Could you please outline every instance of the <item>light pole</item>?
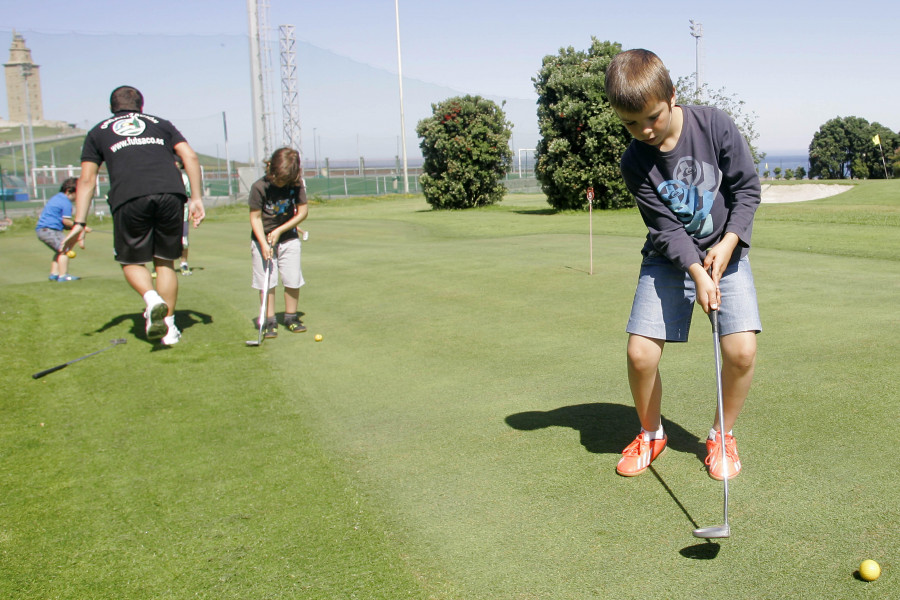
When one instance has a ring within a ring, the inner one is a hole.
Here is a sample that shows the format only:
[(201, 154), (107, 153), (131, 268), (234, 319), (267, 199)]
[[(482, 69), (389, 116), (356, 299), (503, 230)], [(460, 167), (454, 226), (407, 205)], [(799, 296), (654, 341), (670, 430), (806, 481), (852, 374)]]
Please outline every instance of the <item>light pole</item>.
[(319, 170), (318, 164), (317, 149), (318, 144), (317, 141), (317, 128), (315, 127), (313, 128), (314, 138), (314, 160), (316, 176), (318, 176)]
[(695, 38), (696, 42), (695, 49), (695, 79), (696, 93), (699, 100), (701, 92), (701, 86), (702, 82), (701, 77), (701, 60), (700, 56), (701, 52), (701, 39), (703, 35), (702, 24), (693, 20), (690, 20), (691, 28), (691, 36)]
[(401, 47), (400, 42), (399, 13), (399, 0), (395, 0), (396, 34), (397, 32), (398, 66), (399, 94), (400, 104), (401, 133), (403, 172), (403, 187), (405, 195), (409, 193), (408, 169), (406, 142), (405, 123), (403, 99), (402, 72)]

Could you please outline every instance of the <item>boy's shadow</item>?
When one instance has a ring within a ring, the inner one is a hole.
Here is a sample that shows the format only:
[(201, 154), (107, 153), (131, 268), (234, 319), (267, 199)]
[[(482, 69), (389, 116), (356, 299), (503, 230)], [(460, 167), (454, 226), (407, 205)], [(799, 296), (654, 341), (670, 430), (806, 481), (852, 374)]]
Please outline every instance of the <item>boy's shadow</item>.
[[(548, 411), (529, 411), (509, 415), (505, 420), (510, 427), (522, 431), (532, 431), (549, 427), (565, 427), (579, 431), (581, 444), (588, 452), (618, 454), (632, 441), (640, 426), (633, 407), (607, 403), (589, 403), (562, 407)], [(706, 456), (705, 441), (673, 422), (662, 417), (662, 423), (668, 437), (668, 446), (678, 451), (695, 454), (702, 462)], [(679, 553), (686, 558), (704, 560), (715, 559), (720, 548), (719, 544), (707, 540), (702, 543), (694, 544), (682, 549)], [(647, 469), (652, 473), (695, 529), (699, 526), (681, 501), (652, 465)]]
[[(561, 407), (548, 411), (529, 411), (509, 415), (505, 420), (510, 427), (522, 431), (532, 431), (553, 426), (570, 428), (579, 431), (581, 444), (588, 452), (618, 454), (633, 440), (640, 427), (634, 408), (612, 403), (588, 403)], [(694, 453), (702, 462), (706, 457), (705, 442), (675, 423), (663, 417), (662, 423), (668, 439), (668, 447), (681, 452)]]
[[(124, 323), (131, 322), (130, 332), (134, 337), (155, 344), (146, 338), (145, 327), (145, 320), (143, 312), (138, 313), (124, 314), (115, 317), (88, 335), (100, 333)], [(176, 310), (174, 314), (176, 326), (183, 332), (196, 324), (202, 324), (207, 325), (212, 323), (213, 319), (211, 315), (190, 310)], [(158, 348), (166, 348), (162, 346)]]

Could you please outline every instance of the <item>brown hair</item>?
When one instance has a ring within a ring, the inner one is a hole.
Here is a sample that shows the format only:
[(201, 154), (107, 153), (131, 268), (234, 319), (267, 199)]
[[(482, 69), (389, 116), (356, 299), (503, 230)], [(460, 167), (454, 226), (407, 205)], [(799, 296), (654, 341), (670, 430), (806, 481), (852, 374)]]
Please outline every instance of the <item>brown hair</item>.
[(140, 91), (133, 87), (129, 86), (120, 86), (111, 92), (110, 101), (110, 108), (113, 113), (125, 110), (141, 112), (143, 109), (144, 100)]
[(660, 101), (669, 102), (674, 92), (674, 87), (669, 72), (659, 57), (651, 51), (642, 49), (634, 49), (619, 53), (611, 61), (606, 71), (605, 90), (610, 105), (615, 109), (621, 109), (628, 112), (639, 112), (652, 102)]
[(275, 151), (272, 155), (270, 160), (266, 164), (266, 178), (269, 182), (277, 187), (297, 186), (302, 185), (302, 171), (299, 152), (289, 147), (282, 147)]
[(71, 193), (76, 191), (78, 178), (71, 177), (64, 180), (59, 191), (65, 194)]

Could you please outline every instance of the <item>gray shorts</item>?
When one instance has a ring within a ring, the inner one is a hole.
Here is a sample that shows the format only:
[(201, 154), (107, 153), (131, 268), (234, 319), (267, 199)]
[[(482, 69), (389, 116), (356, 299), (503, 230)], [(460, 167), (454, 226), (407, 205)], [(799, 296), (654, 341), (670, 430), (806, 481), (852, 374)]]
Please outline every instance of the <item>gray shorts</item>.
[[(672, 342), (687, 342), (696, 296), (695, 285), (690, 276), (663, 257), (646, 257), (641, 266), (639, 281), (626, 331), (631, 334)], [(720, 282), (721, 302), (719, 310), (719, 321), (720, 335), (749, 331), (758, 332), (762, 330), (752, 272), (750, 266), (749, 259), (745, 257), (727, 268)]]
[[(299, 288), (305, 284), (301, 269), (301, 241), (297, 238), (277, 243), (268, 289), (277, 287), (280, 274), (284, 288)], [(265, 266), (263, 262), (258, 242), (254, 240), (251, 244), (252, 264), (252, 289), (261, 290), (265, 288)]]
[(67, 235), (66, 231), (46, 228), (41, 228), (36, 231), (38, 239), (54, 251), (54, 254), (59, 254), (59, 250)]

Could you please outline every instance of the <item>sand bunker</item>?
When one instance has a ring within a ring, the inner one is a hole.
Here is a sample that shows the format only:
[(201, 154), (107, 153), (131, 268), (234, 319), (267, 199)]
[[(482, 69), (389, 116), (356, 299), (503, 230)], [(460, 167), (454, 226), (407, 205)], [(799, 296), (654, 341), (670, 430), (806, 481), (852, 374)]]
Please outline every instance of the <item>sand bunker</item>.
[(782, 185), (775, 185), (763, 183), (761, 187), (761, 203), (784, 203), (808, 201), (829, 197), (849, 190), (854, 186), (848, 185), (814, 184)]

